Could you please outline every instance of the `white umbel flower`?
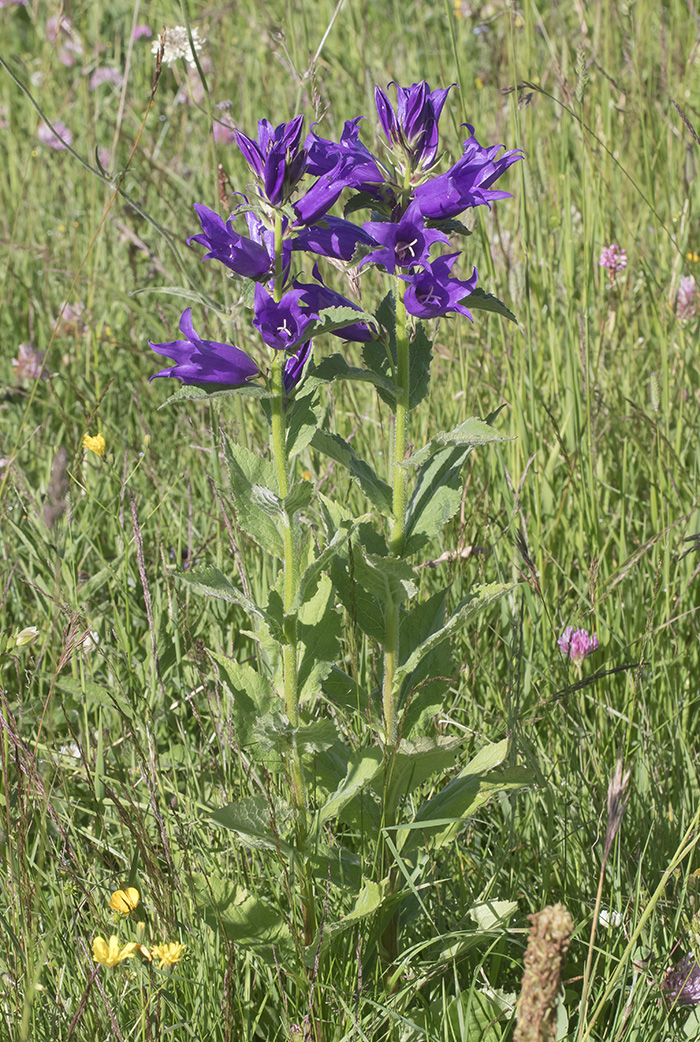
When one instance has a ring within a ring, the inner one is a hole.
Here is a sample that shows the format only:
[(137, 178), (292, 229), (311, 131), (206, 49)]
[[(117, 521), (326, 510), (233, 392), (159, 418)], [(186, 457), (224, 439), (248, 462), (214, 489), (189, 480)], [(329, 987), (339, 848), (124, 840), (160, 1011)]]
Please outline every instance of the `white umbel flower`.
[[(186, 26), (176, 26), (171, 28), (164, 28), (164, 44), (163, 63), (172, 64), (180, 58), (184, 57), (190, 66), (196, 66), (195, 53), (199, 53), (206, 39), (199, 36), (199, 31), (196, 27), (191, 30), (194, 53), (191, 46)], [(152, 53), (158, 55), (160, 48), (160, 37), (153, 41), (151, 49)]]

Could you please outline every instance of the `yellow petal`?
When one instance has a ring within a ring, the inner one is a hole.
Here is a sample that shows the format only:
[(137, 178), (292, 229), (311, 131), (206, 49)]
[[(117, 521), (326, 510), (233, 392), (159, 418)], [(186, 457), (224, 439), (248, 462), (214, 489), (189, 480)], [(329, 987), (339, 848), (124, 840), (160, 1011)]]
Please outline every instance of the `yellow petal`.
[(108, 905), (114, 910), (124, 915), (128, 915), (135, 910), (139, 902), (140, 896), (136, 888), (130, 887), (125, 890), (118, 889), (112, 894)]

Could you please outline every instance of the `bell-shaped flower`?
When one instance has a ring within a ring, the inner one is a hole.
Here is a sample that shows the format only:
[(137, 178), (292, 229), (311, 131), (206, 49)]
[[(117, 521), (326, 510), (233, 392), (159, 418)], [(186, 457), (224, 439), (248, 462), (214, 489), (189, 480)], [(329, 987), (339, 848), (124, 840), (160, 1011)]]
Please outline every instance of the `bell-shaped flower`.
[(175, 377), (188, 384), (199, 383), (227, 384), (233, 386), (241, 385), (259, 374), (258, 366), (246, 353), (233, 345), (203, 340), (198, 336), (193, 327), (190, 307), (183, 312), (180, 322), (180, 329), (187, 339), (160, 344), (148, 343), (153, 350), (174, 360), (177, 365), (162, 370), (150, 378), (163, 377)]
[(438, 229), (426, 229), (421, 215), (412, 205), (397, 222), (365, 222), (362, 227), (380, 245), (362, 260), (360, 266), (370, 263), (382, 264), (388, 273), (393, 273), (397, 267), (408, 269), (428, 263), (430, 247), (436, 242), (450, 243), (448, 237)]
[(235, 130), (236, 142), (246, 161), (258, 180), (268, 201), (277, 207), (289, 199), (294, 188), (305, 172), (307, 161), (306, 149), (300, 146), (303, 118), (301, 114), (288, 123), (283, 123), (274, 128), (268, 120), (260, 120), (258, 124), (258, 142)]
[(285, 362), (283, 370), (283, 384), (284, 390), (288, 395), (302, 378), (304, 369), (311, 356), (312, 346), (311, 340), (303, 343), (293, 355)]
[(225, 222), (216, 212), (201, 204), (194, 204), (202, 226), (202, 233), (189, 237), (187, 243), (196, 242), (206, 247), (208, 251), (202, 259), (213, 258), (219, 261), (239, 275), (254, 279), (260, 278), (268, 273), (272, 267), (272, 259), (265, 245), (240, 235), (234, 231), (231, 218)]
[(451, 269), (460, 252), (437, 257), (424, 266), (423, 270), (402, 277), (408, 284), (403, 297), (407, 312), (421, 319), (428, 319), (440, 317), (452, 311), (461, 313), (473, 321), (470, 311), (460, 302), (476, 288), (478, 279), (476, 267), (473, 271), (472, 277), (465, 281), (450, 277)]
[(467, 124), (472, 136), (465, 141), (463, 155), (450, 169), (417, 187), (413, 192), (411, 209), (415, 206), (426, 219), (440, 220), (455, 217), (468, 208), (483, 205), (490, 206), (490, 202), (497, 199), (510, 197), (510, 193), (499, 190), (491, 190), (491, 185), (515, 162), (523, 158), (521, 150), (506, 151), (500, 158), (496, 157), (502, 146), (498, 145), (487, 148), (482, 147), (474, 136), (474, 128)]
[[(379, 161), (359, 139), (359, 124), (364, 117), (357, 117), (352, 120), (346, 121), (338, 143), (320, 137), (312, 130), (307, 136), (304, 144), (308, 154), (307, 171), (314, 175), (321, 175), (337, 169), (344, 186), (377, 194), (379, 188), (389, 180), (389, 174)], [(342, 165), (338, 169), (338, 164), (342, 159)]]
[[(323, 284), (317, 264), (313, 266), (313, 274), (316, 281), (312, 283), (305, 283), (295, 280), (294, 288), (302, 291), (300, 299), (303, 307), (308, 309), (310, 313), (318, 316), (322, 310), (334, 307), (346, 307), (361, 311), (359, 305)], [(344, 340), (360, 342), (368, 342), (375, 338), (365, 322), (358, 322), (333, 330), (332, 334)]]
[(260, 282), (255, 285), (253, 324), (267, 345), (275, 350), (295, 351), (304, 340), (305, 333), (312, 321), (319, 317), (316, 313), (303, 311), (300, 302), (304, 292), (297, 289), (288, 290), (277, 303)]
[(295, 230), (295, 235), (290, 241), (291, 251), (310, 251), (317, 255), (351, 262), (359, 243), (372, 246), (375, 242), (369, 233), (351, 222), (336, 217), (326, 216), (321, 223)]
[(431, 91), (427, 82), (423, 81), (406, 88), (395, 84), (397, 91), (397, 108), (395, 112), (385, 92), (376, 85), (375, 90), (375, 102), (380, 123), (389, 144), (395, 153), (403, 154), (409, 169), (424, 172), (430, 169), (437, 159), (439, 142), (438, 123), (445, 101), (451, 87)]

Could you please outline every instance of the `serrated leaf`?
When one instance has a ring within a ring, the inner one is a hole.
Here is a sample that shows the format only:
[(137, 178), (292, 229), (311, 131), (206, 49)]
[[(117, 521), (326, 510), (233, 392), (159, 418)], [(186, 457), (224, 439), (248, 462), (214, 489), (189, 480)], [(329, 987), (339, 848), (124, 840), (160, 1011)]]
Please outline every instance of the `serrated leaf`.
[(214, 652), (210, 652), (210, 656), (218, 665), (222, 682), (229, 690), (232, 700), (231, 713), (235, 729), (235, 735), (242, 748), (249, 748), (252, 743), (253, 723), (266, 713), (282, 706), (282, 701), (267, 678), (246, 663), (241, 663)]
[(329, 564), (332, 560), (345, 546), (352, 533), (357, 529), (358, 525), (369, 519), (369, 515), (364, 515), (351, 523), (343, 521), (328, 545), (308, 566), (304, 571), (300, 579), (296, 596), (291, 611), (298, 611), (299, 607), (307, 600), (322, 574), (326, 573)]
[(298, 635), (302, 651), (298, 675), (299, 700), (317, 697), (323, 680), (328, 676), (333, 664), (339, 656), (342, 631), (341, 619), (334, 607), (333, 588), (330, 579), (326, 576), (322, 576), (314, 596), (303, 603), (299, 610)]
[(320, 753), (332, 748), (339, 740), (338, 730), (333, 720), (317, 720), (310, 724), (299, 727), (295, 733), (296, 744), (301, 753)]
[(133, 719), (134, 711), (127, 699), (120, 692), (112, 691), (88, 680), (81, 681), (67, 677), (58, 676), (55, 680), (55, 687), (59, 690), (71, 695), (77, 699), (80, 703), (100, 705), (117, 711), (129, 719)]
[(381, 645), (385, 636), (385, 609), (375, 596), (368, 593), (354, 577), (354, 563), (357, 553), (350, 547), (347, 563), (336, 556), (331, 562), (331, 578), (337, 594), (350, 619), (350, 625), (358, 627), (370, 638)]
[(371, 369), (364, 369), (350, 366), (342, 355), (336, 353), (325, 358), (308, 374), (307, 381), (328, 383), (338, 380), (344, 380), (358, 382), (369, 382), (381, 389), (395, 401), (398, 393), (397, 389), (389, 378)]
[(489, 312), (498, 314), (518, 325), (518, 322), (515, 316), (498, 298), (491, 294), (487, 293), (482, 288), (477, 288), (470, 294), (461, 300), (460, 304), (471, 310), (483, 310)]
[[(320, 423), (323, 412), (317, 394), (299, 394), (293, 401), (288, 404), (286, 420), (286, 446), (288, 458), (292, 458), (307, 447)], [(306, 379), (303, 386), (306, 387)]]
[(504, 441), (515, 440), (513, 436), (503, 434), (486, 422), (476, 417), (472, 417), (462, 422), (450, 432), (438, 432), (432, 437), (430, 442), (412, 455), (403, 466), (418, 466), (423, 464), (439, 451), (448, 447), (461, 447), (467, 449), (478, 445)]
[(414, 569), (399, 558), (368, 553), (362, 550), (355, 560), (355, 576), (364, 589), (379, 599), (380, 603), (388, 603), (399, 604), (417, 594)]
[(460, 628), (502, 596), (506, 592), (512, 588), (512, 584), (493, 583), (478, 587), (464, 599), (443, 627), (434, 632), (412, 651), (404, 663), (395, 672), (395, 684), (400, 685), (408, 674), (415, 670), (425, 655), (449, 638)]
[[(409, 408), (413, 409), (423, 400), (428, 391), (430, 375), (430, 366), (432, 355), (432, 344), (425, 331), (423, 323), (417, 322), (409, 347)], [(368, 368), (388, 380), (396, 369), (397, 363), (396, 346), (394, 332), (395, 320), (388, 326), (389, 334), (389, 357), (384, 343), (374, 342), (363, 345), (363, 357)], [(378, 394), (389, 407), (395, 410), (395, 396), (387, 394), (381, 386), (377, 385)], [(387, 297), (376, 313), (382, 322), (388, 308)]]
[(319, 826), (330, 820), (337, 818), (348, 802), (353, 799), (358, 792), (375, 778), (382, 768), (383, 755), (381, 749), (374, 748), (363, 750), (355, 756), (348, 766), (347, 773), (334, 792), (326, 801), (317, 813), (317, 822)]
[(374, 316), (348, 306), (335, 306), (318, 311), (319, 318), (311, 322), (304, 332), (305, 340), (360, 322), (375, 324)]
[(293, 950), (293, 943), (289, 927), (280, 913), (256, 897), (250, 894), (247, 889), (215, 875), (208, 873), (193, 875), (194, 889), (198, 903), (203, 906), (205, 921), (216, 931), (222, 930), (240, 946), (255, 948), (264, 956), (270, 965), (274, 966), (276, 960)]
[(440, 449), (419, 467), (415, 487), (409, 501), (406, 520), (406, 533), (403, 551), (404, 556), (410, 556), (426, 545), (455, 514), (460, 505), (462, 484), (461, 469), (471, 449), (470, 444)]
[(389, 485), (377, 476), (370, 464), (358, 457), (349, 443), (338, 435), (317, 429), (311, 441), (313, 448), (344, 466), (373, 505), (382, 513), (388, 516), (392, 515), (392, 491)]
[(278, 850), (288, 855), (292, 852), (291, 846), (280, 839), (280, 835), (291, 820), (292, 816), (291, 808), (281, 800), (274, 800), (272, 807), (267, 796), (251, 796), (228, 804), (210, 814), (212, 820), (230, 830), (236, 832), (246, 847)]
[(215, 384), (184, 384), (172, 395), (157, 407), (161, 409), (169, 404), (186, 400), (209, 400), (220, 399), (235, 395), (263, 399), (268, 399), (275, 396), (264, 388), (253, 384), (247, 384), (235, 387)]
[(273, 464), (240, 445), (234, 444), (227, 435), (224, 440), (225, 454), (237, 518), (242, 529), (265, 551), (279, 558), (284, 555), (283, 537), (280, 531), (283, 519), (283, 513), (279, 500), (272, 487), (277, 487), (276, 471)]
[(237, 588), (215, 567), (209, 567), (186, 572), (174, 572), (173, 577), (193, 587), (197, 592), (241, 606), (251, 618), (259, 618), (265, 621), (268, 626), (273, 626), (274, 620), (269, 617), (267, 612), (258, 606), (247, 597)]
[(303, 480), (293, 485), (288, 495), (283, 502), (284, 509), (289, 517), (293, 517), (298, 511), (303, 510), (308, 506), (313, 497), (314, 487), (308, 480)]
[(337, 935), (358, 922), (375, 913), (380, 907), (388, 891), (390, 881), (386, 878), (377, 883), (370, 880), (365, 880), (351, 911), (336, 922), (326, 923), (323, 940), (327, 944)]
[(491, 900), (478, 903), (470, 908), (467, 914), (484, 932), (504, 927), (508, 922), (518, 911), (518, 901), (495, 901)]

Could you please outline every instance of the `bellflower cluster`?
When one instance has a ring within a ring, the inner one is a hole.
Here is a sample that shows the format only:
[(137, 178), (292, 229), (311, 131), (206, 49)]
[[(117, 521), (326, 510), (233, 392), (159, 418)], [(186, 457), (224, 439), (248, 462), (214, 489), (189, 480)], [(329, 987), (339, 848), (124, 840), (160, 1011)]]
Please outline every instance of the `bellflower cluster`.
[[(460, 252), (433, 255), (434, 248), (451, 242), (440, 223), (509, 194), (491, 187), (522, 154), (516, 149), (499, 156), (501, 146), (481, 147), (470, 125), (462, 156), (444, 173), (431, 176), (440, 158), (439, 119), (451, 87), (431, 91), (426, 81), (404, 88), (396, 84), (397, 102), (394, 108), (385, 90), (375, 88), (377, 114), (388, 148), (384, 159), (374, 156), (360, 139), (361, 116), (347, 121), (338, 141), (323, 139), (313, 128), (303, 139), (303, 116), (275, 126), (267, 119), (259, 120), (257, 139), (235, 130), (235, 140), (251, 172), (252, 182), (242, 203), (225, 219), (202, 203), (194, 206), (202, 228), (187, 241), (205, 247), (204, 258), (222, 263), (235, 279), (253, 280), (253, 326), (273, 355), (284, 352), (284, 389), (289, 394), (303, 377), (315, 328), (324, 327), (345, 340), (365, 342), (380, 334), (370, 322), (360, 320), (335, 327), (322, 319), (331, 308), (351, 308), (363, 314), (359, 305), (324, 284), (318, 265), (313, 266), (313, 281), (304, 282), (292, 274), (293, 260), (301, 253), (357, 265), (363, 270), (373, 265), (396, 277), (408, 314), (420, 320), (458, 313), (472, 319), (463, 301), (477, 288), (477, 269), (464, 281), (451, 274)], [(150, 346), (175, 361), (175, 366), (156, 373), (194, 384), (240, 386), (265, 376), (265, 369), (235, 345), (202, 339), (194, 330), (189, 307), (181, 316), (180, 327), (185, 339)], [(329, 213), (345, 190), (355, 195), (354, 213), (364, 205), (371, 209), (371, 218), (360, 225)]]

